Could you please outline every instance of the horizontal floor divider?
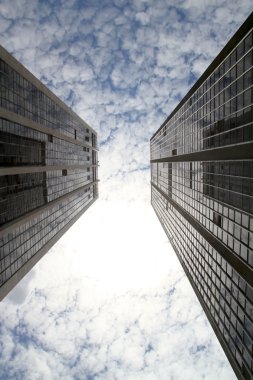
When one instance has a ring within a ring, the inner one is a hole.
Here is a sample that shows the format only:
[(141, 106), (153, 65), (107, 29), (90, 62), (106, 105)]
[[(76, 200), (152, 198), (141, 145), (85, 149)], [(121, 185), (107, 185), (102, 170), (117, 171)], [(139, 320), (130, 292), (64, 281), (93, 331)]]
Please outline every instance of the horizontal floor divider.
[(83, 143), (80, 141), (76, 140), (73, 138), (67, 136), (61, 132), (59, 132), (55, 129), (47, 127), (41, 124), (23, 116), (16, 113), (10, 111), (4, 108), (0, 107), (0, 118), (4, 119), (31, 129), (37, 130), (39, 132), (49, 135), (54, 136), (54, 137), (68, 142), (77, 145), (88, 148), (92, 150), (98, 151), (98, 148), (94, 147), (89, 144)]
[(69, 170), (73, 170), (91, 168), (98, 167), (98, 165), (92, 165), (94, 164), (89, 165), (83, 164), (85, 165), (73, 165), (69, 166), (65, 165), (48, 165), (42, 166), (44, 165), (38, 166), (28, 166), (30, 165), (24, 166), (14, 166), (0, 168), (0, 176), (9, 175), (21, 174), (30, 173), (35, 173), (48, 171), (65, 170), (63, 169)]
[(200, 161), (219, 161), (228, 160), (232, 161), (239, 160), (253, 160), (253, 141), (248, 142), (221, 147), (209, 149), (191, 153), (172, 156), (170, 157), (166, 157), (158, 159), (151, 159), (150, 161), (151, 163), (174, 162), (186, 162), (191, 161), (189, 162)]

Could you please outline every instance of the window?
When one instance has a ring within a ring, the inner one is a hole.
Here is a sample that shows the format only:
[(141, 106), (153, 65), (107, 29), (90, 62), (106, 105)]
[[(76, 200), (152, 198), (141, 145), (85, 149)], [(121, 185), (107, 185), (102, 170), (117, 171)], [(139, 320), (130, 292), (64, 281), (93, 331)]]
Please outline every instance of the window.
[(221, 215), (215, 212), (213, 214), (213, 221), (217, 226), (221, 227)]

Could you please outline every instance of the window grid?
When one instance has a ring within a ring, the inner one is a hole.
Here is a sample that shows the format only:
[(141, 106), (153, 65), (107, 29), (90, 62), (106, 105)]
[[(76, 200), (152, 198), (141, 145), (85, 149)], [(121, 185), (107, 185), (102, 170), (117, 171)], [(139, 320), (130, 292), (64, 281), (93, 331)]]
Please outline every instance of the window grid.
[[(66, 136), (77, 140), (83, 143), (91, 140), (92, 132), (87, 126), (83, 124), (76, 118), (67, 112), (54, 101), (16, 71), (11, 66), (1, 59), (0, 60), (0, 106), (10, 111), (46, 126), (61, 132)], [(97, 142), (94, 138), (94, 144)]]
[[(252, 139), (252, 119), (253, 107), (251, 106), (253, 95), (253, 65), (252, 32), (251, 30), (244, 39), (204, 82), (182, 106), (178, 111), (154, 137), (151, 142), (151, 159), (156, 159), (173, 156), (172, 151), (177, 147), (177, 154), (184, 154), (207, 149), (211, 147), (216, 147), (229, 145), (241, 141), (248, 141)], [(234, 62), (234, 56), (239, 59)]]
[(0, 238), (0, 285), (4, 284), (14, 274), (32, 257), (46, 244), (68, 223), (86, 206), (90, 203), (93, 198), (92, 188), (90, 188), (73, 195), (70, 199), (65, 200), (60, 204), (54, 206), (49, 210), (44, 211), (39, 216), (19, 227), (14, 231)]
[(168, 208), (168, 203), (155, 188), (152, 188), (152, 204), (156, 211), (170, 239), (198, 289), (211, 314), (222, 334), (227, 341), (229, 349), (240, 367), (245, 366), (250, 373), (253, 373), (252, 361), (253, 349), (253, 290), (243, 279), (205, 240), (178, 212), (171, 204)]

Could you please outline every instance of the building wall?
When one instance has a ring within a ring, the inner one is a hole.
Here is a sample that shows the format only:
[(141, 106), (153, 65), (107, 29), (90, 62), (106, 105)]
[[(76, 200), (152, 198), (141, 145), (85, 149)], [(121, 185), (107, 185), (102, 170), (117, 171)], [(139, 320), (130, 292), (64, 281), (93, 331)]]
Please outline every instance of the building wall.
[(97, 180), (97, 133), (82, 120), (7, 52), (0, 46), (0, 210), (0, 299), (4, 297), (8, 292), (38, 260), (58, 239), (98, 197)]
[(252, 41), (253, 13), (244, 24), (151, 139), (151, 202), (208, 317), (236, 373), (239, 378), (253, 378), (253, 187), (253, 56)]

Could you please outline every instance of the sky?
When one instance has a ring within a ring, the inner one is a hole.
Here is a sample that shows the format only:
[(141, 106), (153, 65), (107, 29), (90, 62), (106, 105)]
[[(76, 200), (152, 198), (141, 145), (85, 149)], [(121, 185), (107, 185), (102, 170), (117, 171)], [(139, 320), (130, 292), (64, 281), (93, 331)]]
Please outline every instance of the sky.
[(99, 199), (74, 225), (0, 304), (0, 379), (41, 380), (190, 380), (235, 379), (233, 372), (209, 324), (150, 204), (150, 187), (149, 142), (150, 138), (251, 12), (253, 0), (61, 0), (0, 0), (0, 43), (81, 117), (98, 132), (99, 148)]

